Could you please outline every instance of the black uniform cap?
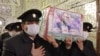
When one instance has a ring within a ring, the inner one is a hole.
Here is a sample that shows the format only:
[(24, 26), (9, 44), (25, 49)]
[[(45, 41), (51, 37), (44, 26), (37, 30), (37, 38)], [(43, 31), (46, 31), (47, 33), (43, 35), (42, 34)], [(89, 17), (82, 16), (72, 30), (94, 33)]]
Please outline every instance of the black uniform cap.
[(41, 11), (37, 9), (31, 9), (25, 12), (20, 16), (17, 18), (20, 19), (23, 21), (39, 21), (39, 19), (42, 15)]
[(15, 23), (10, 23), (6, 25), (5, 28), (6, 29), (9, 31), (13, 30), (12, 29), (12, 25)]
[(91, 32), (91, 29), (93, 29), (93, 25), (92, 24), (88, 22), (84, 22), (83, 25), (83, 30), (90, 32)]
[(21, 22), (16, 22), (14, 23), (13, 23), (12, 27), (11, 25), (12, 30), (18, 31), (22, 31)]

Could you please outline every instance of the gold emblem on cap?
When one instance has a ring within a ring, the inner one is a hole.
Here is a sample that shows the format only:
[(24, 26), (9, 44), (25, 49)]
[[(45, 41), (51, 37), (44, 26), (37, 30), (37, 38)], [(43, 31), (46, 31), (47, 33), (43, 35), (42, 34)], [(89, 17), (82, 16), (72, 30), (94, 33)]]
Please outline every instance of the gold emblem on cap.
[(16, 27), (19, 28), (19, 26)]
[(87, 26), (88, 29), (91, 27)]
[(36, 19), (36, 14), (32, 14), (34, 19), (35, 17)]

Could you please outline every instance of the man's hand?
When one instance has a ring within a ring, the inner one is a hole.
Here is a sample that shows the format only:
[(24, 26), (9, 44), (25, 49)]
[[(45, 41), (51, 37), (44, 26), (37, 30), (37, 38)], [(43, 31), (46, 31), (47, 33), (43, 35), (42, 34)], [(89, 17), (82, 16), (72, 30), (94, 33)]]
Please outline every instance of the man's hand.
[(78, 38), (76, 42), (80, 50), (82, 51), (84, 47), (83, 45), (83, 41), (82, 38)]
[(53, 36), (49, 35), (46, 37), (46, 41), (47, 41), (51, 44), (56, 48), (58, 47), (58, 44)]
[(35, 44), (33, 42), (32, 44), (32, 48), (31, 52), (32, 56), (44, 56), (45, 55), (45, 51), (43, 47), (41, 45), (39, 48), (35, 48)]

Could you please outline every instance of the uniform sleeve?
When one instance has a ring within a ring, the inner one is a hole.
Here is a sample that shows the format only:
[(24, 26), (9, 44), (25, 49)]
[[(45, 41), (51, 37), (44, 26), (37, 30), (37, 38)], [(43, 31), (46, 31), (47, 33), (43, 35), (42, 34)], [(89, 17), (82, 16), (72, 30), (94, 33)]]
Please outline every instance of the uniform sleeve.
[[(56, 49), (53, 45), (49, 44), (51, 45), (51, 50), (52, 54), (50, 55), (55, 56), (61, 56), (61, 54), (60, 51), (61, 53), (60, 46), (56, 47)], [(58, 44), (59, 45), (60, 45), (60, 41), (56, 40)]]
[(49, 55), (54, 56), (59, 56), (59, 51), (60, 51), (59, 47), (55, 47), (57, 48), (53, 47), (53, 45), (49, 44), (49, 48), (48, 48), (51, 54)]
[(54, 56), (60, 56), (61, 54), (60, 55), (60, 51), (59, 47), (58, 47), (54, 49)]
[(88, 41), (84, 46), (84, 50), (81, 52), (86, 56), (97, 56), (93, 46), (93, 43), (90, 41)]
[(3, 51), (2, 56), (16, 56), (15, 51), (15, 49), (11, 43), (7, 41), (5, 41), (3, 45)]

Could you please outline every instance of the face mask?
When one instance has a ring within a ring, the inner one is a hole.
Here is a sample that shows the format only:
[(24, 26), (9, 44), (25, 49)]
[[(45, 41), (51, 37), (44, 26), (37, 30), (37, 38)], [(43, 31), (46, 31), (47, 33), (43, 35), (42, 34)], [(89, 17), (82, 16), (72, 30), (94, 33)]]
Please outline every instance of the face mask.
[(12, 37), (17, 35), (21, 33), (21, 32), (12, 31), (8, 33), (10, 34), (11, 38)]
[(84, 31), (83, 34), (83, 39), (86, 40), (88, 36), (88, 32)]
[(18, 35), (22, 32), (16, 32), (16, 35)]
[(25, 32), (28, 34), (32, 36), (34, 36), (39, 33), (39, 25), (35, 24), (30, 24), (32, 25), (27, 25), (27, 30)]

